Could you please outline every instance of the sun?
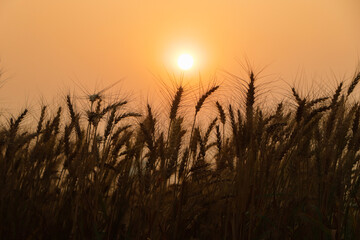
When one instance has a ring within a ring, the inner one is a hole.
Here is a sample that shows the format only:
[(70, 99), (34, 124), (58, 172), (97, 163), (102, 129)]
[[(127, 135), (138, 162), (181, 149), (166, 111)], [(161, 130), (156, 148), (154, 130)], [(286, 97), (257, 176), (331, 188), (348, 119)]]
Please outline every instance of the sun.
[(183, 54), (178, 57), (178, 66), (183, 70), (188, 70), (192, 67), (194, 62), (193, 57), (189, 54)]

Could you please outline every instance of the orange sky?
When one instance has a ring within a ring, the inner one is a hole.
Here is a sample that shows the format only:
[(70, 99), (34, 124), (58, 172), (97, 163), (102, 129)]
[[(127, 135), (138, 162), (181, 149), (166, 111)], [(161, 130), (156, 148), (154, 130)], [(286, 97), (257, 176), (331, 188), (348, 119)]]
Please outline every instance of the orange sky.
[(260, 67), (270, 64), (265, 73), (292, 82), (301, 67), (308, 72), (324, 74), (330, 69), (340, 76), (352, 76), (360, 56), (360, 0), (233, 0), (229, 1), (205, 0), (185, 0), (181, 1), (159, 0), (145, 1), (133, 0), (129, 1), (111, 0), (0, 0), (0, 66), (5, 73), (2, 78), (8, 80), (0, 90), (0, 108), (9, 111), (25, 106), (38, 107), (42, 95), (47, 103), (60, 98), (69, 90), (73, 88), (73, 80), (80, 82), (90, 91), (104, 87), (125, 76), (122, 86), (137, 93), (151, 94), (155, 89), (156, 82), (152, 74), (163, 74), (165, 70), (179, 74), (179, 70), (173, 66), (177, 55), (184, 51), (193, 54), (195, 59), (194, 69), (185, 75), (189, 77), (200, 71), (205, 78), (222, 69), (235, 73), (240, 72), (238, 60), (242, 61), (246, 57)]

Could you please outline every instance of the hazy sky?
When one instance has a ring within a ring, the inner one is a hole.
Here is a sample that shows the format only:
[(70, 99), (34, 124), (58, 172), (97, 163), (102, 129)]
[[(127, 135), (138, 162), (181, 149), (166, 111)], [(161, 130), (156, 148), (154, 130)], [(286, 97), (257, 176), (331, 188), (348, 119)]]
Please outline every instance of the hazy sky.
[(155, 81), (153, 75), (162, 74), (166, 71), (180, 73), (175, 64), (177, 56), (184, 51), (194, 55), (195, 63), (193, 70), (185, 74), (190, 77), (199, 72), (205, 77), (223, 69), (235, 73), (240, 72), (238, 60), (243, 61), (246, 57), (257, 66), (261, 67), (270, 64), (265, 72), (292, 82), (301, 67), (310, 73), (318, 73), (323, 74), (330, 69), (340, 76), (353, 74), (360, 55), (360, 0), (354, 0), (221, 0), (184, 0), (180, 1), (160, 0), (145, 1), (133, 0), (0, 0), (0, 66), (4, 73), (2, 78), (7, 80), (0, 90), (0, 109), (20, 108), (25, 102), (30, 106), (38, 105), (41, 95), (50, 102), (60, 97), (73, 87), (73, 81), (79, 82), (92, 92), (96, 85), (98, 90), (125, 76), (123, 87), (148, 94), (154, 90)]

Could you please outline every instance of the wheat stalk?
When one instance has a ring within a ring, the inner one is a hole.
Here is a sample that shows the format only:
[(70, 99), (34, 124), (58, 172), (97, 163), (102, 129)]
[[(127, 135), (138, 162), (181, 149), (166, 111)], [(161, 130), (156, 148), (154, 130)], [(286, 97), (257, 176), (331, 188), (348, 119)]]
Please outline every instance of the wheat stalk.
[(35, 132), (39, 135), (42, 129), (42, 125), (45, 117), (46, 110), (46, 106), (43, 106), (41, 112), (40, 118), (37, 126), (37, 131)]
[(169, 118), (172, 122), (176, 117), (177, 113), (181, 100), (181, 99), (183, 92), (183, 88), (180, 86), (177, 91), (171, 105), (170, 114)]
[(215, 86), (210, 89), (204, 94), (200, 97), (195, 107), (195, 117), (197, 114), (200, 110), (204, 103), (207, 98), (219, 88), (219, 86)]
[(218, 110), (220, 118), (221, 123), (224, 124), (226, 123), (226, 115), (224, 110), (220, 103), (217, 101), (216, 102), (216, 106)]
[(348, 89), (347, 94), (348, 97), (353, 91), (360, 80), (360, 71), (354, 78)]

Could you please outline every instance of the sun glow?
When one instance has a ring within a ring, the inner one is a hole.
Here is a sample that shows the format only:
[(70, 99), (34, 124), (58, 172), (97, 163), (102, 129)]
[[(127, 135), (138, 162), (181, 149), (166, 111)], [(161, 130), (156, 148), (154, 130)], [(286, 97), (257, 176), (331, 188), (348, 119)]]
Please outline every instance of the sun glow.
[(193, 65), (194, 61), (192, 56), (188, 54), (183, 54), (179, 56), (178, 61), (178, 66), (183, 70), (189, 70)]

